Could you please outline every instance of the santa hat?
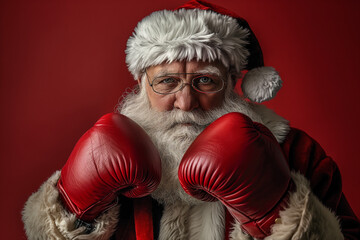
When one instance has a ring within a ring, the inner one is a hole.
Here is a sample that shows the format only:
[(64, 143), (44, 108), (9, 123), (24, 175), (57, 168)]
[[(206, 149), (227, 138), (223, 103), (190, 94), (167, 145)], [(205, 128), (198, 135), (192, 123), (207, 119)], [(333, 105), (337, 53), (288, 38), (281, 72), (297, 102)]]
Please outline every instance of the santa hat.
[(170, 63), (174, 61), (189, 60), (207, 61), (211, 62), (217, 60), (221, 61), (225, 66), (229, 68), (231, 74), (236, 78), (240, 76), (243, 70), (248, 70), (244, 77), (241, 85), (244, 96), (253, 101), (258, 102), (262, 102), (273, 98), (282, 85), (282, 81), (277, 72), (271, 67), (264, 67), (263, 55), (259, 43), (247, 22), (236, 14), (219, 6), (204, 1), (192, 0), (174, 10), (165, 10), (154, 12), (139, 22), (132, 35), (127, 42), (126, 57), (126, 61), (129, 70), (133, 75), (136, 80), (140, 78), (143, 72), (147, 67), (157, 65), (165, 62)]

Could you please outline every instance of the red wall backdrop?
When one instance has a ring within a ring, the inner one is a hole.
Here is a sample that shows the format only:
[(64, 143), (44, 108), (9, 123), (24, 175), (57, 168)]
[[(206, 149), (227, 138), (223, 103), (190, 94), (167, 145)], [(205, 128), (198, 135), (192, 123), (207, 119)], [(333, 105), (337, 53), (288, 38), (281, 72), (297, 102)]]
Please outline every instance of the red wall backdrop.
[[(135, 84), (126, 68), (124, 51), (127, 40), (138, 20), (154, 10), (177, 7), (185, 1), (179, 0), (174, 1), (160, 0), (134, 2), (82, 0), (74, 1), (66, 0), (9, 0), (0, 2), (0, 100), (1, 107), (0, 130), (1, 136), (0, 151), (1, 227), (2, 239), (25, 239), (21, 217), (21, 210), (27, 198), (56, 170), (61, 168), (78, 138), (103, 114), (112, 111), (119, 98), (127, 88)], [(284, 86), (276, 98), (266, 104), (291, 121), (291, 125), (303, 129), (316, 139), (337, 162), (343, 175), (344, 190), (356, 214), (360, 216), (359, 172), (360, 168), (358, 146), (360, 132), (359, 97), (360, 80), (357, 72), (360, 65), (359, 1), (286, 1), (222, 0), (221, 5), (238, 13), (248, 20), (262, 45), (266, 64), (277, 68), (284, 80)]]

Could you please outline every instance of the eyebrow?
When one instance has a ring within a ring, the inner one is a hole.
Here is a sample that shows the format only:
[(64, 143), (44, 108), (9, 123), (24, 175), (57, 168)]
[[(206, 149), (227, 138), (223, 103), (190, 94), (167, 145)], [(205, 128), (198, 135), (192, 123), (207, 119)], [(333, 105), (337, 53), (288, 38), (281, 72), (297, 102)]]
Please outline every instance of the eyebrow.
[(154, 76), (154, 78), (161, 77), (169, 75), (173, 75), (190, 74), (207, 74), (216, 75), (218, 77), (222, 76), (220, 71), (217, 67), (213, 66), (206, 66), (206, 67), (197, 71), (190, 73), (186, 73), (182, 72), (180, 73), (176, 73), (168, 72), (167, 70), (163, 70), (158, 73)]
[(209, 66), (205, 67), (205, 68), (195, 72), (195, 73), (202, 74), (210, 74), (215, 75), (219, 77), (221, 76), (221, 72), (220, 71), (217, 67), (213, 66)]

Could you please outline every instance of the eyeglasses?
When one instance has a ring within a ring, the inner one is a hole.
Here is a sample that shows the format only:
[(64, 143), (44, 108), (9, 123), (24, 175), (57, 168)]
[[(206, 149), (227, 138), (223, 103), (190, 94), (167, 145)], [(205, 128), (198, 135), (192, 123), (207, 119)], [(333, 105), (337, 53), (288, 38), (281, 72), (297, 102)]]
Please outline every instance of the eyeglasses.
[[(162, 76), (158, 76), (151, 81), (148, 75), (146, 69), (145, 71), (149, 84), (155, 93), (166, 95), (175, 93), (183, 89), (185, 85), (189, 85), (195, 90), (202, 93), (215, 93), (221, 91), (224, 87), (225, 83), (223, 79), (216, 75), (209, 74), (193, 73), (173, 73)], [(185, 83), (182, 77), (181, 79), (179, 75), (187, 75), (189, 74), (194, 75), (190, 83)]]

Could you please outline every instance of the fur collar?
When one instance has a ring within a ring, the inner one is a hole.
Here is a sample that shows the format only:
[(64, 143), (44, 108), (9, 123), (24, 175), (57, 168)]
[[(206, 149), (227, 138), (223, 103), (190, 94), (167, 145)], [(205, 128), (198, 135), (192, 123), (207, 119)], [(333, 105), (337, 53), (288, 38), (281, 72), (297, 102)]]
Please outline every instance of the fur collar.
[(219, 202), (205, 202), (201, 204), (192, 206), (182, 203), (178, 203), (171, 205), (165, 206), (161, 222), (159, 239), (162, 240), (193, 239), (204, 240), (211, 240), (224, 239), (225, 219), (225, 209), (223, 205)]
[[(264, 124), (273, 134), (276, 138), (279, 143), (281, 144), (285, 139), (290, 130), (290, 128), (289, 121), (277, 114), (272, 110), (268, 108), (264, 105), (252, 103), (249, 103), (249, 108), (257, 114), (261, 120), (260, 124), (261, 123)], [(254, 118), (253, 121), (257, 121)]]

